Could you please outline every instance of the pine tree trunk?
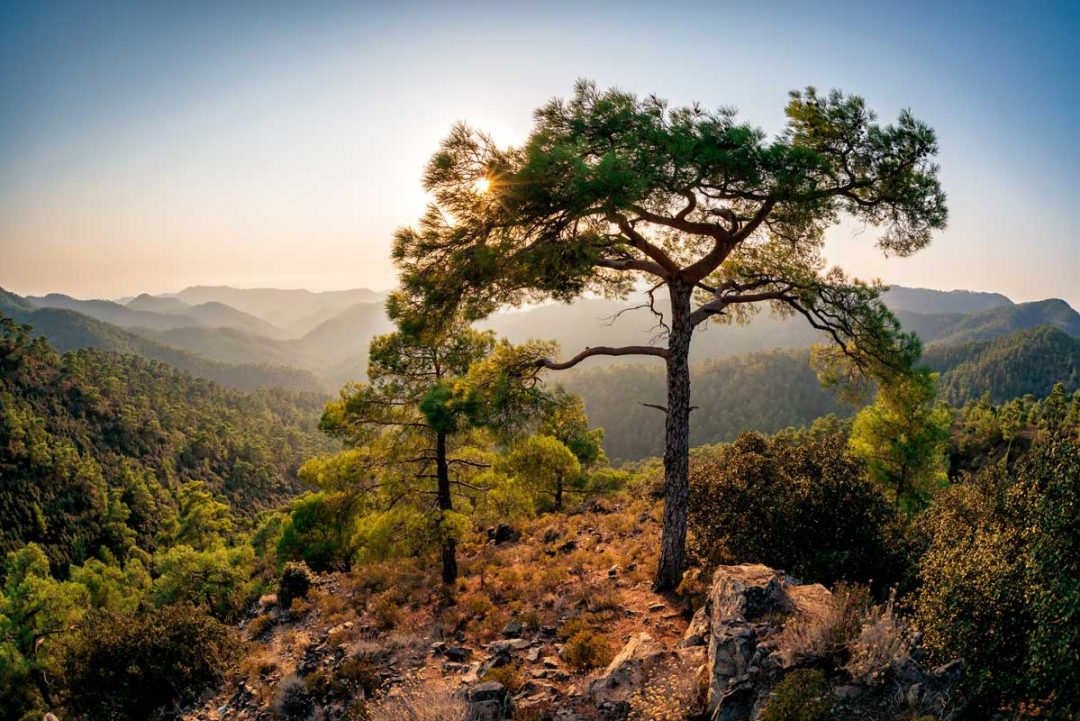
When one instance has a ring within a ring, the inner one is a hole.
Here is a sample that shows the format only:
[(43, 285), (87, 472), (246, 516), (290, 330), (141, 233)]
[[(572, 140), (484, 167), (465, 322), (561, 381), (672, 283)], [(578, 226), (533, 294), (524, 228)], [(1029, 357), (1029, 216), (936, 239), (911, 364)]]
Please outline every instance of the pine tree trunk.
[(688, 501), (690, 383), (688, 353), (693, 329), (689, 322), (691, 289), (672, 284), (670, 288), (671, 294), (672, 318), (667, 365), (667, 406), (664, 461), (665, 477), (665, 501), (660, 558), (652, 590), (657, 592), (674, 590), (680, 584), (685, 568)]
[(456, 541), (443, 525), (445, 512), (452, 511), (452, 501), (446, 443), (446, 433), (440, 431), (437, 435), (436, 456), (437, 493), (437, 504), (440, 512), (438, 533), (440, 538), (442, 569), (442, 579), (445, 584), (453, 584), (457, 578)]

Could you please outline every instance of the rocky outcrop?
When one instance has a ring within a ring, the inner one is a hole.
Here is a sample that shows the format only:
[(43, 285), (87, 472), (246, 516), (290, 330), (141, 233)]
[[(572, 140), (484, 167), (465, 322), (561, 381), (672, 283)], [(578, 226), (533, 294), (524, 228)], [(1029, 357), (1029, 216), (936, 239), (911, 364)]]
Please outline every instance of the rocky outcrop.
[[(716, 572), (704, 604), (692, 618), (682, 639), (669, 649), (646, 633), (633, 635), (609, 666), (589, 684), (588, 694), (593, 703), (610, 718), (621, 718), (635, 693), (674, 667), (683, 678), (696, 678), (706, 702), (704, 718), (713, 721), (758, 721), (776, 688), (791, 672), (806, 667), (824, 670), (832, 718), (893, 718), (900, 711), (947, 719), (963, 666), (957, 663), (929, 671), (920, 665), (913, 637), (890, 616), (886, 631), (904, 642), (884, 646), (894, 653), (874, 660), (879, 665), (873, 674), (864, 674), (850, 661), (858, 638), (833, 640), (838, 601), (828, 589), (818, 584), (804, 584), (764, 565), (721, 566)], [(865, 625), (882, 619), (881, 610), (867, 616)], [(817, 632), (823, 632), (829, 643), (814, 644)], [(857, 623), (845, 632), (862, 636)]]
[(834, 670), (829, 679), (832, 706), (840, 718), (847, 711), (852, 718), (876, 718), (875, 711), (893, 712), (902, 707), (942, 719), (948, 712), (954, 691), (960, 679), (961, 666), (958, 662), (929, 672), (920, 665), (913, 639), (897, 657), (883, 660), (884, 670), (872, 678), (854, 678), (845, 668), (851, 644), (840, 643), (818, 655), (793, 653), (789, 646), (798, 635), (782, 632), (789, 624), (811, 629), (831, 623), (834, 601), (833, 594), (820, 584), (804, 584), (764, 565), (723, 566), (716, 571), (705, 606), (694, 617), (680, 645), (689, 648), (701, 643), (708, 649), (708, 694), (707, 717), (712, 721), (756, 721), (767, 704), (773, 688), (790, 672), (800, 665), (817, 665)]

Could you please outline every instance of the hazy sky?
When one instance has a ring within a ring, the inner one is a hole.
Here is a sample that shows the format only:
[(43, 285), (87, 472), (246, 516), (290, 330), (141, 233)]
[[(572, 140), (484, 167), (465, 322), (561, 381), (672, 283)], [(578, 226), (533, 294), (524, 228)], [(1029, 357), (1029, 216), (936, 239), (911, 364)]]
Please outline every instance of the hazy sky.
[(950, 198), (951, 226), (916, 258), (884, 260), (872, 247), (873, 232), (844, 226), (830, 236), (828, 256), (858, 275), (909, 285), (1002, 291), (1019, 301), (1061, 296), (1080, 308), (1080, 71), (1080, 3), (837, 2), (463, 3), (176, 2), (0, 2), (0, 286), (27, 295), (59, 290), (84, 298), (177, 290), (191, 284), (333, 288), (364, 286), (383, 290), (396, 282), (388, 254), (393, 228), (413, 222), (426, 200), (418, 181), (422, 167), (454, 120), (464, 120), (510, 145), (525, 138), (534, 108), (555, 95), (567, 95), (578, 77), (683, 102), (737, 106), (743, 117), (773, 133), (782, 127), (786, 91), (810, 84), (862, 94), (886, 121), (906, 106), (939, 131), (943, 183)]

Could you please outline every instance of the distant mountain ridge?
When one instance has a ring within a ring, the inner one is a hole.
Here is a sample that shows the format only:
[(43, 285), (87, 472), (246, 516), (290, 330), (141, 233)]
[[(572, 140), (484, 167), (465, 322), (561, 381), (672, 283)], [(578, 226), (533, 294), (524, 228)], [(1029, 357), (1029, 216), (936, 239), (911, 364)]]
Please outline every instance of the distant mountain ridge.
[(894, 285), (882, 295), (884, 301), (894, 312), (899, 310), (925, 314), (952, 313), (969, 314), (1014, 305), (1013, 301), (1000, 293), (959, 290), (946, 291)]
[(86, 348), (91, 348), (123, 354), (132, 354), (163, 362), (198, 377), (210, 379), (227, 388), (248, 391), (270, 386), (278, 386), (300, 391), (327, 392), (323, 383), (310, 372), (299, 368), (253, 362), (230, 364), (213, 361), (195, 353), (176, 348), (120, 327), (69, 309), (48, 307), (37, 308), (20, 297), (0, 289), (0, 314), (33, 327), (34, 334), (47, 338), (50, 344), (60, 352)]
[[(283, 331), (268, 322), (223, 303), (212, 301), (194, 305), (165, 303), (151, 296), (139, 296), (125, 305), (106, 300), (79, 300), (66, 295), (54, 293), (45, 296), (25, 298), (29, 303), (38, 308), (56, 308), (72, 310), (102, 321), (125, 328), (144, 328), (152, 330), (164, 330), (191, 326), (232, 328), (250, 333), (280, 338)], [(158, 310), (148, 310), (154, 306)]]
[[(17, 300), (22, 316), (62, 349), (91, 346), (145, 355), (241, 389), (272, 381), (289, 387), (333, 393), (347, 381), (364, 380), (369, 340), (392, 329), (379, 293), (363, 289), (317, 293), (299, 290), (193, 287), (171, 295), (142, 295), (128, 299), (125, 305), (108, 301), (79, 300), (58, 294), (26, 299), (7, 294), (8, 305)], [(930, 353), (933, 348), (993, 339), (1035, 327), (1050, 326), (1072, 337), (1080, 337), (1080, 314), (1058, 299), (1016, 304), (1001, 294), (930, 290), (895, 286), (884, 295), (905, 328), (918, 333)], [(587, 346), (657, 343), (658, 319), (645, 308), (619, 314), (636, 303), (633, 299), (622, 301), (593, 298), (567, 305), (554, 303), (523, 310), (498, 313), (477, 324), (515, 342), (536, 339), (556, 339), (565, 357)], [(775, 318), (764, 312), (747, 326), (712, 324), (702, 327), (695, 335), (690, 358), (696, 364), (778, 350), (799, 351), (824, 339), (800, 318)], [(580, 370), (634, 362), (655, 366), (656, 359), (591, 358)], [(227, 304), (227, 299), (245, 306), (242, 310)], [(272, 323), (272, 319), (290, 326), (290, 331)], [(241, 369), (256, 369), (247, 379)]]

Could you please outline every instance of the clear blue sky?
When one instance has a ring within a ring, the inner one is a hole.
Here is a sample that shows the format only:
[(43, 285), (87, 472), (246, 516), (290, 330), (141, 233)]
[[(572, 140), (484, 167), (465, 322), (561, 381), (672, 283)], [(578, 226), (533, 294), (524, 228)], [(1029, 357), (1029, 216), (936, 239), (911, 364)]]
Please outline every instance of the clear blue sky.
[(1059, 296), (1080, 307), (1080, 119), (1080, 3), (908, 2), (519, 3), (290, 3), (0, 2), (0, 286), (25, 294), (57, 290), (88, 298), (174, 290), (197, 283), (327, 288), (394, 285), (388, 250), (393, 228), (413, 222), (424, 204), (419, 171), (453, 121), (466, 120), (508, 145), (525, 138), (533, 109), (552, 96), (567, 94), (578, 76), (682, 102), (737, 106), (743, 117), (773, 133), (781, 127), (787, 90), (810, 84), (862, 94), (886, 121), (906, 106), (939, 130), (943, 182), (950, 198), (951, 223), (930, 248), (912, 259), (883, 259), (872, 248), (872, 232), (845, 226), (830, 235), (828, 256), (857, 274), (909, 285), (1002, 291), (1018, 301)]

